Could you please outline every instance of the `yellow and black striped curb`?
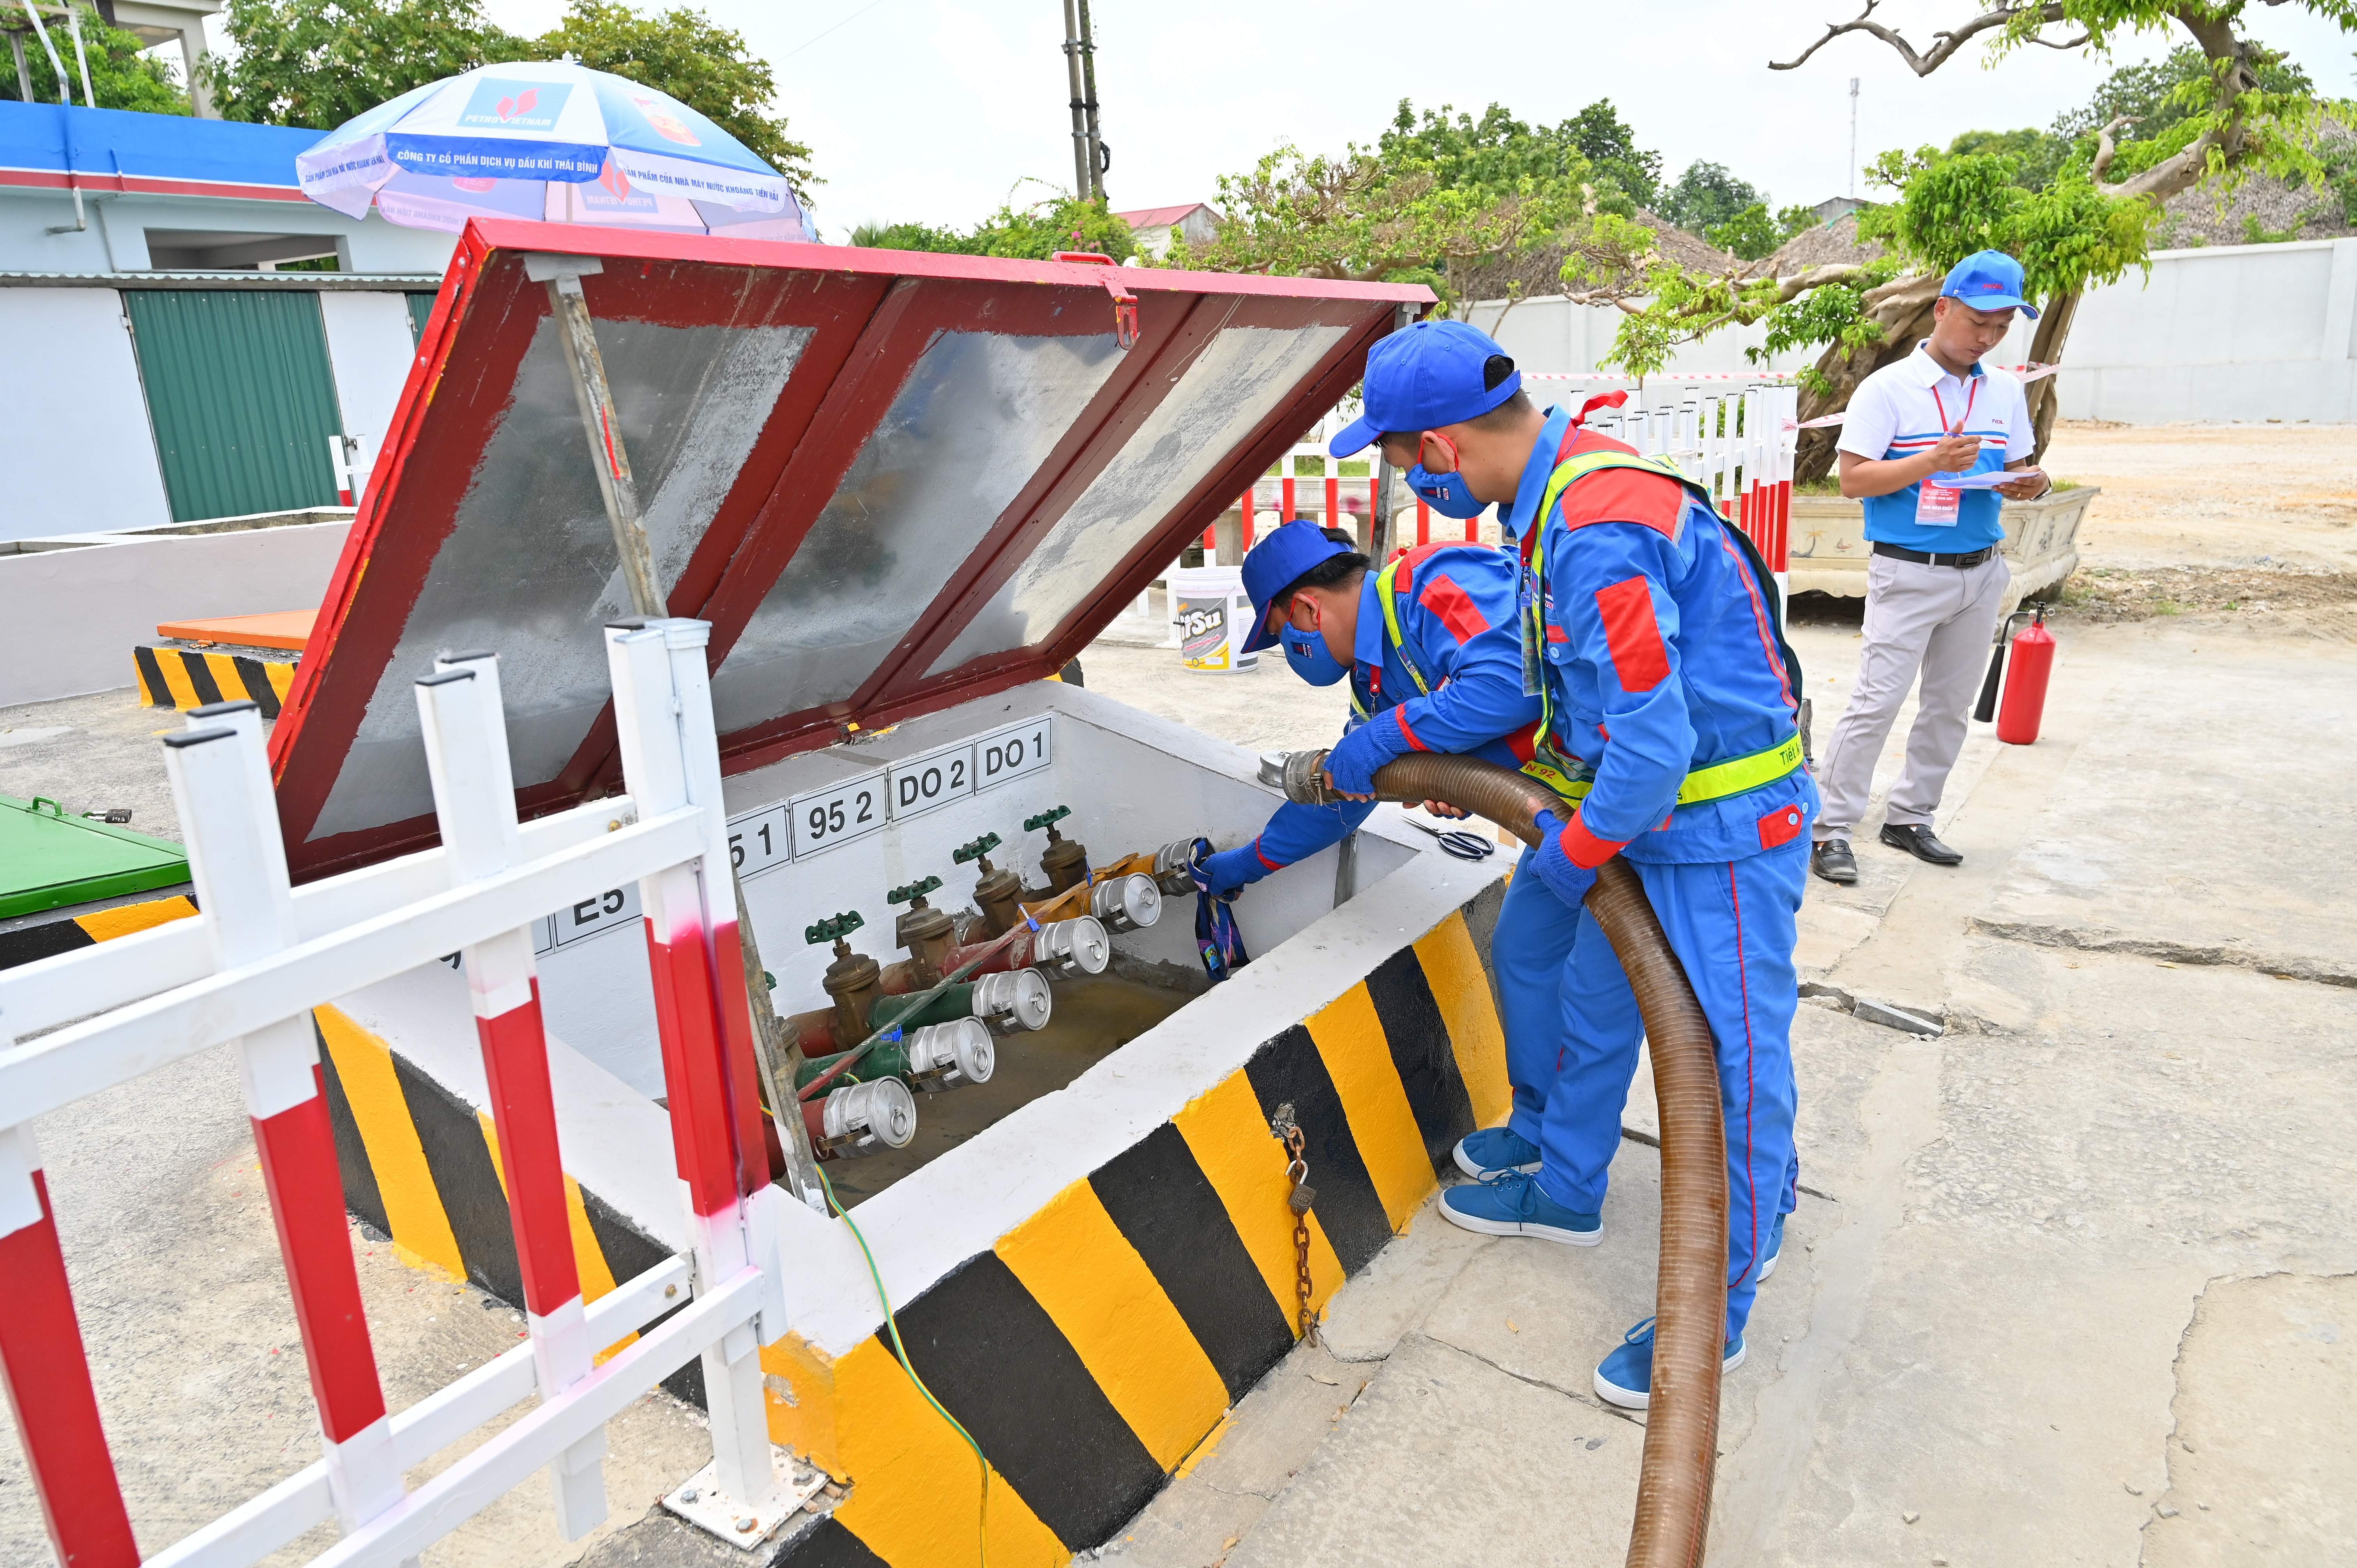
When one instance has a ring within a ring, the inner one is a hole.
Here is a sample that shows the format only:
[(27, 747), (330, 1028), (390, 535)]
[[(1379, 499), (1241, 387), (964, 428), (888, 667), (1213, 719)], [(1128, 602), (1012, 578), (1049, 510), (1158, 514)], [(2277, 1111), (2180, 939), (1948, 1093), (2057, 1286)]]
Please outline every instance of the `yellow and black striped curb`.
[(132, 650), (145, 704), (185, 710), (221, 702), (250, 699), (258, 703), (265, 718), (276, 718), (293, 681), (297, 662), (293, 657), (275, 659), (168, 644), (138, 645)]
[[(1319, 1306), (1392, 1238), (1432, 1191), (1458, 1138), (1506, 1114), (1511, 1099), (1487, 951), (1501, 888), (1495, 883), (1318, 1012), (1264, 1043), (1243, 1068), (897, 1310), (899, 1331), (916, 1371), (985, 1452), (992, 1471), (987, 1551), (996, 1568), (1049, 1568), (1108, 1540), (1178, 1471), (1237, 1400), (1293, 1347), (1296, 1267), (1285, 1153), (1267, 1123), (1288, 1102), (1304, 1131), (1317, 1197), (1310, 1221), (1313, 1303)], [(777, 1559), (800, 1568), (963, 1568), (976, 1560), (981, 1478), (973, 1455), (915, 1391), (882, 1330), (836, 1358), (792, 1335), (763, 1352), (764, 1369), (792, 1393), (770, 1406), (773, 1437), (856, 1483), (845, 1501)]]
[(166, 897), (118, 905), (88, 913), (47, 920), (0, 933), (0, 970), (68, 952), (198, 913), (192, 896), (177, 895)]

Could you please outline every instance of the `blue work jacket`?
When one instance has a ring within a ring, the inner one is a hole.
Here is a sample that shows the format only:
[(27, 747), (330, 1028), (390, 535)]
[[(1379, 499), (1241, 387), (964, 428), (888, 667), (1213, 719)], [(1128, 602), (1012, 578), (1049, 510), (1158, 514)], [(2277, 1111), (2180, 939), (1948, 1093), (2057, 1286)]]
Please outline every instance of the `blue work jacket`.
[[(1354, 712), (1343, 733), (1363, 723), (1395, 726), (1394, 750), (1469, 755), (1514, 769), (1529, 759), (1540, 704), (1536, 695), (1524, 696), (1515, 608), (1518, 569), (1512, 555), (1485, 544), (1452, 544), (1411, 551), (1394, 576), (1394, 603), (1403, 639), (1431, 693), (1425, 693), (1387, 633), (1377, 570), (1367, 572), (1361, 587), (1350, 680)], [(1288, 803), (1277, 809), (1254, 845), (1265, 870), (1279, 869), (1338, 842), (1360, 825), (1372, 810), (1372, 802), (1340, 802), (1322, 807)]]

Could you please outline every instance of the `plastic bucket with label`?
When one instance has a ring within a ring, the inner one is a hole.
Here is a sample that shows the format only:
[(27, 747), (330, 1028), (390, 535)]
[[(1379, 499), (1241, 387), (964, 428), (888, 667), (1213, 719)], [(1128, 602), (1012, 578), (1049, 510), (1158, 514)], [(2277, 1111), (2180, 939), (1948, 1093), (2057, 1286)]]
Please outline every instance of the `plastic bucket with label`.
[(1228, 674), (1248, 672), (1257, 668), (1258, 653), (1240, 650), (1253, 626), (1252, 603), (1243, 588), (1241, 567), (1213, 567), (1198, 569), (1177, 569), (1169, 574), (1170, 594), (1184, 668), (1193, 671)]

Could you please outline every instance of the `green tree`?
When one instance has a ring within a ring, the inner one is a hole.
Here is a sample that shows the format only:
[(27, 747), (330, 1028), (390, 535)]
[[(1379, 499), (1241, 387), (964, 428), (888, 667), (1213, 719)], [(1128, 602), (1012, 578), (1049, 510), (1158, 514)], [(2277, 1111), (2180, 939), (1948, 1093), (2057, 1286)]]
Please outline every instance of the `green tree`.
[(1674, 225), (1691, 233), (1703, 234), (1710, 227), (1732, 222), (1743, 209), (1755, 204), (1765, 206), (1767, 196), (1734, 175), (1722, 165), (1696, 160), (1664, 194), (1655, 211)]
[(1570, 152), (1555, 174), (1519, 172), (1452, 184), (1448, 175), (1463, 171), (1405, 149), (1390, 157), (1353, 145), (1341, 156), (1310, 156), (1289, 145), (1266, 155), (1249, 174), (1220, 177), (1222, 225), (1214, 241), (1200, 249), (1174, 242), (1164, 265), (1353, 281), (1426, 282), (1448, 302), (1449, 268), (1494, 259), (1546, 242), (1577, 219), (1596, 200), (1584, 160)]
[(770, 65), (748, 52), (742, 36), (684, 6), (652, 15), (608, 0), (571, 0), (560, 26), (534, 39), (510, 34), (484, 18), (479, 0), (230, 0), (225, 25), (239, 48), (234, 58), (213, 54), (207, 66), (224, 118), (328, 130), (412, 89), (486, 64), (571, 56), (588, 67), (640, 82), (694, 107), (802, 188), (813, 183), (809, 147), (788, 136), (786, 121), (765, 112), (776, 87)]
[(1756, 261), (1770, 255), (1782, 242), (1786, 235), (1777, 221), (1770, 218), (1765, 202), (1756, 200), (1725, 221), (1705, 227), (1702, 236), (1712, 245), (1747, 261)]
[[(91, 86), (97, 107), (186, 116), (191, 113), (189, 100), (170, 64), (140, 52), (146, 47), (132, 33), (108, 26), (93, 7), (80, 6), (80, 26)], [(9, 17), (9, 29), (21, 35), (35, 102), (56, 103), (61, 99), (57, 75), (21, 9)], [(53, 16), (43, 17), (50, 41), (65, 69), (71, 102), (84, 104), (81, 71), (67, 27)], [(15, 101), (20, 94), (13, 69), (0, 72), (0, 99)]]
[[(1742, 281), (1751, 299), (1728, 319), (1769, 319), (1770, 346), (1827, 345), (1802, 408), (1804, 419), (1840, 410), (1863, 376), (1909, 352), (1927, 330), (1941, 269), (1984, 241), (2018, 256), (2043, 301), (2029, 357), (2059, 363), (2083, 289), (2141, 263), (2164, 200), (2200, 183), (2222, 195), (2257, 173), (2327, 188), (2331, 175), (2318, 148), (2326, 108), (2294, 66), (2239, 29), (2250, 0), (1980, 0), (1986, 8), (1939, 31), (1922, 50), (1873, 16), (1875, 0), (1857, 17), (1834, 25), (1792, 60), (1770, 63), (1770, 70), (1797, 70), (1831, 41), (1857, 33), (1887, 46), (1920, 78), (1928, 76), (1978, 41), (1990, 67), (2031, 46), (2102, 54), (2147, 32), (2180, 33), (2191, 41), (2157, 65), (2116, 71), (2080, 116), (2064, 115), (2052, 134), (2072, 138), (2072, 152), (2040, 181), (2044, 145), (1882, 156), (1874, 174), (1900, 191), (1897, 210), (1861, 217), (1860, 232), (1892, 241), (1898, 274), (1887, 268), (1824, 269), (1802, 278)], [(2357, 32), (2357, 0), (2283, 0), (2350, 32)], [(1821, 430), (1804, 435), (1798, 475), (1813, 478), (1830, 469), (1834, 446)], [(2052, 379), (2033, 384), (2029, 403), (2042, 449), (2058, 406)]]
[(1618, 186), (1637, 206), (1652, 209), (1659, 199), (1663, 155), (1638, 147), (1633, 131), (1620, 118), (1610, 101), (1606, 98), (1586, 107), (1566, 124), (1573, 145), (1587, 159), (1597, 177)]
[(206, 61), (217, 108), (225, 119), (328, 130), (405, 91), (481, 65), (526, 58), (523, 42), (486, 21), (477, 0), (230, 0), (224, 24), (238, 48), (234, 56), (212, 53)]
[(1129, 226), (1097, 199), (1083, 200), (1043, 181), (1025, 180), (1046, 187), (1050, 194), (1021, 209), (1014, 206), (1014, 196), (969, 233), (914, 222), (862, 224), (852, 231), (851, 245), (931, 252), (1046, 259), (1058, 252), (1095, 252), (1120, 263), (1136, 252)]
[(1989, 155), (2007, 156), (2015, 160), (2017, 183), (2034, 191), (2049, 186), (2074, 153), (2070, 136), (2028, 128), (2006, 132), (1970, 131), (1954, 137), (1947, 150), (1952, 155)]
[(681, 6), (658, 14), (641, 14), (615, 0), (570, 0), (563, 23), (528, 44), (529, 59), (552, 59), (569, 54), (586, 67), (627, 78), (666, 93), (698, 111), (785, 176), (799, 190), (813, 183), (810, 147), (788, 135), (786, 119), (766, 112), (777, 88), (770, 65), (750, 53), (740, 32), (714, 24), (704, 13)]

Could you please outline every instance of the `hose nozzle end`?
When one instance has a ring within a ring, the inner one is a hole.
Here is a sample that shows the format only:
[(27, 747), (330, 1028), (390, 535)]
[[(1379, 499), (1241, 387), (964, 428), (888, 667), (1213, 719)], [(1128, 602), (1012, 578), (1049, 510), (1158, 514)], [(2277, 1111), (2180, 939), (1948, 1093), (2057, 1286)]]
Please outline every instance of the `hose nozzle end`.
[(1331, 803), (1319, 778), (1326, 749), (1263, 753), (1259, 764), (1259, 782), (1282, 791), (1290, 802), (1322, 806)]

